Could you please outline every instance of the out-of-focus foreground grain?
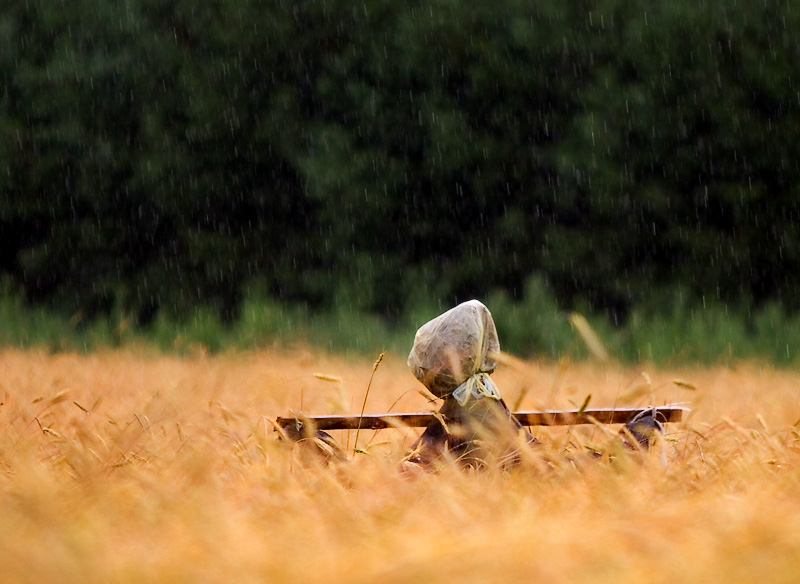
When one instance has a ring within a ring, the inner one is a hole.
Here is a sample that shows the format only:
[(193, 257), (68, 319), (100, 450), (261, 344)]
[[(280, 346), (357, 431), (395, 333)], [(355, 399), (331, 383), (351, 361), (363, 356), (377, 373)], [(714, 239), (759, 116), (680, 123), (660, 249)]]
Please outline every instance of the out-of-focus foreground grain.
[[(519, 363), (501, 368), (494, 376), (508, 405), (524, 408), (576, 407), (590, 394), (593, 407), (686, 401), (693, 411), (684, 423), (671, 425), (663, 443), (650, 454), (629, 453), (617, 447), (614, 428), (533, 429), (543, 444), (535, 459), (510, 472), (465, 472), (448, 469), (429, 475), (401, 474), (397, 463), (415, 435), (412, 431), (361, 432), (359, 447), (369, 451), (333, 468), (320, 465), (289, 444), (277, 441), (270, 419), (300, 409), (309, 414), (359, 412), (374, 362), (370, 359), (334, 357), (303, 350), (181, 358), (120, 351), (81, 355), (5, 350), (0, 355), (0, 551), (3, 582), (623, 582), (798, 582), (800, 572), (800, 374), (749, 364), (735, 368), (670, 370), (570, 363)], [(388, 356), (377, 370), (366, 404), (366, 411), (420, 411), (431, 408), (401, 357)], [(352, 451), (354, 433), (335, 436)], [(606, 452), (599, 460), (586, 454), (591, 447)]]

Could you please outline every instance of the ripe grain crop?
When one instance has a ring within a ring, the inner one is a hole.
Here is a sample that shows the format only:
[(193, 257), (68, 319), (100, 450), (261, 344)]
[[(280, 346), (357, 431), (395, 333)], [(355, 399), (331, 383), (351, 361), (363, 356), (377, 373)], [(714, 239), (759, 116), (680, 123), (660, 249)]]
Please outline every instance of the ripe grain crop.
[(367, 411), (420, 411), (432, 408), (400, 356), (387, 355), (376, 371), (373, 358), (343, 358), (302, 349), (180, 357), (128, 351), (79, 355), (7, 350), (0, 352), (0, 548), (3, 582), (594, 582), (798, 582), (800, 570), (800, 373), (750, 363), (729, 368), (683, 369), (627, 368), (612, 364), (521, 362), (501, 367), (494, 376), (507, 402), (524, 409), (578, 407), (590, 393), (594, 407), (687, 401), (693, 412), (684, 422), (670, 425), (664, 441), (649, 454), (620, 449), (615, 426), (533, 429), (542, 444), (535, 458), (508, 472), (443, 470), (434, 474), (403, 474), (397, 464), (417, 432), (410, 430), (361, 431), (358, 447), (367, 452), (353, 455), (353, 432), (336, 434), (352, 457), (348, 462), (326, 466), (296, 446), (277, 440), (271, 420), (301, 407), (306, 414), (360, 411), (372, 375)]

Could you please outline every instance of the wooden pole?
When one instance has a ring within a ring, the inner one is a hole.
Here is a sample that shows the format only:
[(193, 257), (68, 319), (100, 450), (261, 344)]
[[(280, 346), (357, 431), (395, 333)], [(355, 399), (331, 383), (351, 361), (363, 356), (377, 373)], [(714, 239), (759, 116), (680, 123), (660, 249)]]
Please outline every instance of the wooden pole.
[[(624, 424), (640, 413), (652, 409), (656, 410), (658, 421), (665, 423), (682, 421), (684, 413), (690, 411), (682, 406), (672, 404), (642, 408), (598, 408), (581, 410), (558, 410), (536, 411), (531, 410), (519, 411), (513, 414), (523, 426), (557, 426), (587, 424), (592, 423), (592, 419), (605, 424)], [(284, 428), (306, 421), (312, 422), (318, 430), (348, 430), (365, 429), (374, 430), (398, 427), (426, 427), (438, 418), (431, 412), (409, 413), (367, 414), (358, 416), (322, 415), (313, 416), (281, 417), (277, 418), (277, 425)]]

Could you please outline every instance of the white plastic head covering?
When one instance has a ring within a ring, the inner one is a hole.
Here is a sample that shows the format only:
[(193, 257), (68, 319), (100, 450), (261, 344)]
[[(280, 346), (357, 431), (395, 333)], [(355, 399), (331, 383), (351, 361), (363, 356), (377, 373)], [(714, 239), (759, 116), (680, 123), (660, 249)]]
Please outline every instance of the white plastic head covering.
[(499, 391), (489, 375), (496, 367), (497, 361), (489, 354), (500, 350), (496, 328), (489, 309), (478, 300), (471, 300), (455, 307), (425, 324), (417, 331), (408, 362), (416, 378), (420, 381), (437, 397), (445, 397), (451, 393), (462, 406), (472, 397), (500, 399)]

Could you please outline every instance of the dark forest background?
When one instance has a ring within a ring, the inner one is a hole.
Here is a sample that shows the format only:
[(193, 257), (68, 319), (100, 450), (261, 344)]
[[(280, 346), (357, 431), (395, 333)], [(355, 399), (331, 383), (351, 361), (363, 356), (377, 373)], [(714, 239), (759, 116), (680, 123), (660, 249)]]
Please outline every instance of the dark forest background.
[(324, 312), (341, 307), (398, 323), (420, 304), (446, 306), (497, 293), (510, 306), (546, 293), (561, 310), (581, 309), (624, 328), (637, 310), (670, 312), (675, 298), (694, 307), (723, 306), (742, 316), (745, 330), (756, 328), (753, 315), (765, 307), (789, 317), (800, 307), (800, 8), (797, 2), (516, 1), (292, 2), (145, 0), (4, 1), (0, 17), (0, 275), (4, 294), (86, 321), (125, 314), (141, 329), (165, 314), (179, 320), (209, 306), (223, 323), (236, 323), (249, 292), (287, 307)]

